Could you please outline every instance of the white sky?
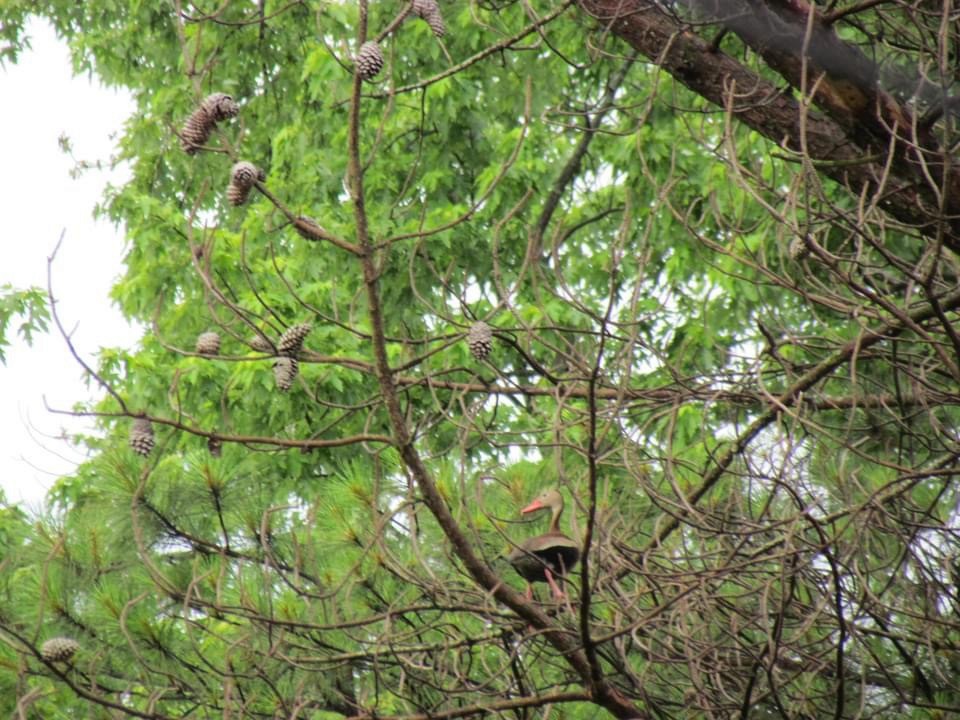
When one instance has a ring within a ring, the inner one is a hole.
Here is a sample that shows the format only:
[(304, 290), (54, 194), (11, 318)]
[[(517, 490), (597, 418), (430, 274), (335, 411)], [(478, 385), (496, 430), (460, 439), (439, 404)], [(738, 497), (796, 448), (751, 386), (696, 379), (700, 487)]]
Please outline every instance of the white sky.
[[(92, 220), (92, 211), (108, 181), (119, 185), (127, 175), (124, 169), (86, 172), (77, 180), (69, 176), (75, 161), (59, 149), (58, 136), (69, 136), (76, 160), (110, 160), (115, 135), (134, 108), (129, 96), (108, 90), (84, 77), (73, 77), (68, 51), (46, 24), (33, 22), (27, 27), (32, 49), (22, 54), (18, 64), (0, 67), (0, 159), (0, 207), (2, 211), (0, 258), (0, 285), (46, 287), (46, 262), (63, 230), (66, 236), (53, 267), (54, 292), (65, 328), (74, 331), (73, 341), (86, 360), (96, 365), (95, 354), (101, 346), (133, 347), (140, 332), (128, 326), (108, 296), (109, 288), (122, 271), (123, 237), (109, 222)], [(80, 368), (55, 330), (36, 338), (32, 348), (15, 334), (15, 327), (5, 366), (0, 364), (0, 484), (9, 502), (22, 502), (26, 510), (38, 510), (44, 494), (59, 476), (69, 472), (81, 458), (77, 450), (57, 437), (89, 426), (89, 422), (47, 412), (43, 397), (52, 408), (65, 409), (99, 391), (85, 387)]]

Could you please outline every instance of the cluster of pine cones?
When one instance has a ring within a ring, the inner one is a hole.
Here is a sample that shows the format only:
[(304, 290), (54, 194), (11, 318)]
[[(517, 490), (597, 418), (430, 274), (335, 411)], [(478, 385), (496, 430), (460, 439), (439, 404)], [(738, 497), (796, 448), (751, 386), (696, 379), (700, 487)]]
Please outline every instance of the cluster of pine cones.
[[(367, 41), (361, 45), (355, 59), (358, 74), (364, 81), (371, 81), (378, 75), (384, 64), (384, 58), (383, 53), (378, 43), (374, 41)], [(413, 0), (409, 10), (413, 15), (424, 20), (438, 39), (446, 35), (446, 27), (437, 0)]]
[[(236, 117), (239, 113), (239, 106), (229, 94), (218, 92), (206, 97), (187, 119), (180, 134), (181, 148), (190, 155), (194, 154), (204, 147), (219, 122)], [(299, 357), (305, 339), (312, 328), (308, 323), (292, 325), (279, 337), (275, 347), (276, 357), (273, 370), (278, 389), (287, 392), (292, 386), (299, 372)], [(238, 206), (247, 202), (250, 192), (257, 182), (265, 181), (266, 173), (248, 160), (234, 163), (226, 191), (226, 198), (231, 205)], [(367, 41), (361, 45), (355, 59), (357, 71), (363, 80), (370, 81), (378, 75), (384, 64), (384, 54), (376, 41)], [(408, 12), (425, 21), (437, 38), (445, 37), (446, 28), (437, 0), (413, 0)], [(137, 454), (148, 457), (155, 445), (155, 437), (150, 419), (138, 416), (132, 423), (129, 434), (129, 444)], [(492, 350), (492, 329), (482, 320), (470, 327), (467, 337), (468, 347), (475, 358), (482, 361)], [(220, 354), (221, 338), (217, 332), (204, 332), (196, 338), (195, 353), (211, 357)], [(304, 218), (305, 229), (298, 226), (297, 231), (308, 239), (316, 240), (319, 228), (314, 221)], [(274, 353), (274, 345), (259, 335), (249, 342), (253, 349), (268, 353)], [(211, 454), (220, 455), (221, 441), (212, 436), (208, 443)]]
[(297, 377), (299, 370), (298, 358), (305, 339), (312, 328), (310, 324), (304, 323), (291, 326), (282, 334), (277, 343), (277, 351), (280, 356), (275, 361), (273, 367), (274, 374), (278, 389), (283, 392), (288, 391)]
[[(290, 390), (299, 372), (299, 357), (302, 351), (304, 342), (313, 327), (308, 323), (301, 323), (290, 326), (278, 339), (274, 345), (259, 335), (254, 337), (248, 344), (257, 351), (278, 354), (273, 365), (273, 371), (278, 389), (282, 392)], [(151, 421), (145, 416), (135, 417), (131, 424), (128, 437), (129, 447), (137, 454), (147, 458), (157, 444)], [(221, 336), (215, 332), (209, 331), (200, 334), (196, 339), (195, 350), (197, 354), (212, 357), (218, 355), (221, 347)], [(222, 452), (222, 439), (212, 435), (208, 440), (208, 450), (212, 456), (219, 457)]]
[[(239, 106), (230, 95), (218, 92), (207, 96), (187, 119), (180, 133), (181, 147), (189, 154), (194, 154), (204, 146), (217, 124), (224, 120), (235, 117), (239, 114)], [(250, 192), (257, 181), (263, 182), (266, 178), (265, 172), (248, 161), (239, 161), (233, 166), (226, 192), (227, 201), (232, 205), (237, 206), (246, 203)]]

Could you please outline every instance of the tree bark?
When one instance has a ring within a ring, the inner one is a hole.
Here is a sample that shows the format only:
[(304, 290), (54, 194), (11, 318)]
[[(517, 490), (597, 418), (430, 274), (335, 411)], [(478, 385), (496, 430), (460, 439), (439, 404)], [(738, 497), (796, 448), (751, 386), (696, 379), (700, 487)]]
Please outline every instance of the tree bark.
[(791, 151), (805, 154), (819, 173), (847, 187), (855, 196), (880, 194), (879, 206), (900, 222), (928, 237), (941, 237), (946, 246), (960, 253), (960, 176), (927, 127), (922, 127), (892, 96), (879, 89), (877, 68), (855, 47), (844, 42), (817, 17), (809, 18), (810, 8), (801, 0), (742, 0), (722, 3), (722, 15), (713, 2), (693, 0), (704, 20), (736, 35), (794, 88), (806, 87), (820, 113), (796, 99), (790, 87), (779, 88), (731, 57), (718, 50), (676, 18), (644, 0), (579, 0), (579, 7), (695, 93), (732, 113), (737, 120)]

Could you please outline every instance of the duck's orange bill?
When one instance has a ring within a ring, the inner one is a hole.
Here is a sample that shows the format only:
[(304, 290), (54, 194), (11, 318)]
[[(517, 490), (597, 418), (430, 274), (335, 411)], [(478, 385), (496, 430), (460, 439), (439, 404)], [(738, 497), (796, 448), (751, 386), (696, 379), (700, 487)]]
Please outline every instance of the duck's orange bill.
[(536, 499), (527, 506), (521, 510), (521, 514), (524, 514), (538, 510), (547, 507), (538, 499)]

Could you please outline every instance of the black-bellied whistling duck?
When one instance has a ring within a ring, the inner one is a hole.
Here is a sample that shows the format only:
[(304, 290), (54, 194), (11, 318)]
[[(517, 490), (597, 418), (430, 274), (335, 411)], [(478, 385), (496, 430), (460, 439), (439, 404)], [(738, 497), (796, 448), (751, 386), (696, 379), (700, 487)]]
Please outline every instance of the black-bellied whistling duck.
[(543, 492), (521, 511), (521, 515), (547, 509), (552, 511), (551, 523), (547, 532), (529, 539), (521, 543), (508, 555), (507, 559), (515, 569), (528, 583), (526, 593), (527, 599), (532, 599), (532, 582), (545, 582), (549, 584), (556, 598), (563, 598), (564, 594), (559, 583), (554, 580), (555, 575), (562, 583), (563, 576), (577, 564), (580, 552), (578, 544), (560, 531), (559, 522), (564, 506), (562, 495), (555, 489), (550, 489)]

